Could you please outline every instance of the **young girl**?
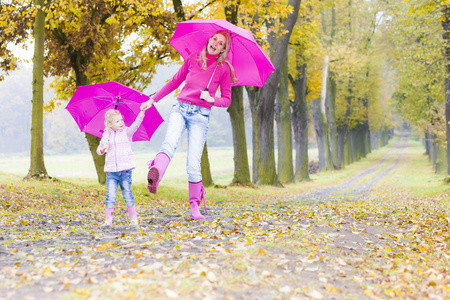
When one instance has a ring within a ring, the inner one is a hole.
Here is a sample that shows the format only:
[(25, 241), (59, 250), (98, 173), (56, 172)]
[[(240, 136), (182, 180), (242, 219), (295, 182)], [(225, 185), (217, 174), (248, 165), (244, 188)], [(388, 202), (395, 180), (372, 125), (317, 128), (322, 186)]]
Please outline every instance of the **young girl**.
[(131, 143), (132, 137), (142, 122), (144, 117), (144, 110), (141, 110), (136, 119), (130, 127), (125, 126), (122, 115), (119, 110), (110, 109), (105, 114), (105, 130), (97, 150), (98, 155), (102, 155), (106, 153), (104, 170), (106, 173), (106, 186), (107, 190), (105, 208), (105, 223), (100, 227), (105, 227), (112, 226), (115, 205), (117, 194), (118, 186), (120, 186), (124, 200), (127, 206), (130, 220), (130, 225), (137, 226), (138, 222), (134, 199), (131, 188), (132, 182), (132, 171), (136, 166), (133, 160), (132, 155)]
[[(187, 58), (181, 68), (168, 83), (146, 102), (141, 105), (141, 109), (148, 109), (153, 103), (158, 101), (181, 85), (185, 80), (185, 84), (177, 99), (177, 103), (173, 105), (169, 118), (165, 139), (157, 155), (150, 165), (148, 176), (148, 188), (151, 193), (155, 193), (171, 159), (178, 145), (181, 136), (186, 128), (188, 132), (187, 169), (189, 184), (189, 200), (192, 219), (202, 219), (206, 218), (199, 212), (199, 206), (204, 195), (200, 163), (203, 149), (209, 125), (210, 110), (212, 106), (227, 107), (231, 104), (231, 83), (236, 82), (234, 70), (227, 58), (231, 45), (230, 35), (225, 31), (218, 31), (209, 38), (202, 51)], [(214, 97), (219, 86), (221, 93), (221, 97)]]

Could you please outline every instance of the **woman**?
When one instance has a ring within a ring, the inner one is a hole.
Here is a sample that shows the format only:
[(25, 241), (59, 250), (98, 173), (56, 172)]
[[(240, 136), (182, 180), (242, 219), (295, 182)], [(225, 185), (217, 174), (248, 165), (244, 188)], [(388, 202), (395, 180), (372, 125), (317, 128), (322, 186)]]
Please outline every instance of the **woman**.
[[(173, 105), (169, 118), (166, 136), (158, 154), (149, 166), (148, 177), (148, 188), (151, 193), (155, 193), (169, 163), (173, 156), (183, 132), (187, 129), (188, 137), (187, 164), (186, 168), (189, 182), (189, 200), (191, 211), (191, 218), (195, 220), (206, 218), (199, 212), (199, 206), (204, 196), (200, 163), (203, 149), (208, 130), (211, 106), (228, 107), (231, 102), (231, 84), (236, 82), (234, 70), (227, 58), (231, 45), (230, 35), (225, 31), (219, 31), (211, 36), (201, 52), (189, 56), (174, 77), (152, 97), (140, 106), (142, 110), (148, 109), (153, 103), (158, 101), (179, 87), (185, 80), (185, 84), (177, 99), (177, 103)], [(221, 97), (215, 96), (217, 90), (220, 85)], [(206, 214), (206, 204), (204, 202)]]

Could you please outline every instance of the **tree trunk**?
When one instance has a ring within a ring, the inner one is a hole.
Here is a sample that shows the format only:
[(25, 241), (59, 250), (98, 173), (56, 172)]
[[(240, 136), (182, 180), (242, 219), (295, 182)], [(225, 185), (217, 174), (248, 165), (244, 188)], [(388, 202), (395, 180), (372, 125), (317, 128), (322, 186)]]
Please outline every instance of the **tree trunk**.
[(356, 148), (356, 161), (358, 161), (363, 157), (364, 149), (364, 132), (363, 127), (362, 125), (358, 125), (356, 129), (356, 138), (355, 142)]
[(316, 135), (316, 139), (318, 151), (319, 161), (319, 171), (321, 171), (326, 168), (325, 155), (324, 138), (324, 134), (322, 124), (322, 116), (319, 110), (319, 106), (318, 101), (317, 99), (312, 99), (311, 104), (311, 113), (313, 118), (315, 131)]
[(201, 168), (202, 180), (203, 186), (207, 187), (215, 185), (214, 184), (214, 182), (212, 178), (208, 156), (207, 144), (205, 141), (205, 143), (202, 154), (201, 161)]
[(436, 161), (435, 170), (436, 174), (448, 174), (447, 169), (447, 163), (446, 158), (447, 160), (446, 149), (438, 142), (435, 143), (436, 153)]
[[(370, 135), (369, 122), (367, 118), (366, 118), (361, 126), (361, 138), (362, 144), (361, 153), (361, 157), (366, 157), (367, 154), (370, 153)], [(363, 106), (364, 107), (367, 117), (369, 114), (369, 108), (368, 99), (364, 98), (363, 100), (362, 98)], [(369, 77), (368, 72), (366, 76), (367, 77)]]
[(331, 148), (330, 146), (332, 162), (334, 169), (340, 169), (341, 167), (338, 156), (338, 144), (337, 140), (338, 134), (337, 135), (336, 115), (335, 111), (336, 91), (336, 84), (332, 73), (329, 79), (329, 102), (328, 100), (329, 106), (329, 120), (330, 134), (330, 138)]
[(280, 74), (283, 63), (283, 56), (286, 51), (293, 28), (298, 18), (298, 13), (301, 0), (290, 0), (289, 5), (293, 8), (291, 12), (288, 16), (284, 25), (284, 33), (278, 40), (276, 44), (275, 51), (271, 57), (276, 70), (269, 76), (264, 86), (258, 94), (258, 98), (252, 103), (256, 106), (252, 109), (254, 122), (253, 123), (254, 128), (253, 147), (253, 171), (254, 169), (253, 179), (254, 183), (259, 184), (279, 185), (275, 168), (274, 143), (274, 129), (273, 125), (274, 115), (274, 110), (273, 110)]
[(330, 146), (330, 133), (328, 120), (327, 115), (327, 108), (330, 96), (329, 81), (329, 58), (328, 53), (324, 59), (324, 66), (322, 76), (322, 86), (321, 97), (319, 106), (320, 118), (318, 119), (322, 128), (322, 137), (324, 160), (324, 169), (329, 170), (335, 169), (334, 168), (331, 155)]
[(278, 139), (278, 178), (283, 183), (292, 183), (294, 180), (292, 150), (292, 140), (291, 117), (291, 108), (288, 91), (289, 87), (288, 70), (288, 52), (286, 47), (285, 57), (281, 73), (276, 108), (276, 116)]
[[(232, 88), (232, 100), (230, 105), (227, 110), (229, 114), (232, 127), (234, 154), (234, 174), (232, 184), (241, 185), (252, 185), (249, 166), (247, 150), (244, 115), (243, 92), (243, 87), (237, 86)], [(235, 4), (231, 4), (225, 7), (226, 20), (233, 24), (237, 25), (238, 21), (238, 15), (239, 3)]]
[(232, 101), (227, 110), (229, 114), (232, 127), (234, 154), (234, 174), (232, 184), (241, 185), (252, 185), (250, 174), (245, 130), (244, 112), (243, 95), (243, 87), (237, 86), (232, 88)]
[(356, 161), (358, 161), (357, 144), (357, 128), (355, 128), (350, 131), (350, 144), (351, 152), (350, 150), (351, 155), (350, 159), (350, 163), (352, 163)]
[[(446, 67), (445, 90), (445, 110), (446, 128), (447, 154), (447, 162), (450, 163), (450, 159), (448, 155), (450, 155), (450, 77), (450, 31), (449, 33), (450, 27), (450, 5), (442, 5), (442, 26), (444, 30), (443, 36), (444, 42), (444, 57), (446, 60)], [(450, 168), (447, 164), (447, 175), (450, 175), (448, 172)]]
[[(93, 160), (97, 175), (98, 181), (101, 184), (105, 184), (106, 180), (106, 174), (104, 171), (105, 159), (105, 155), (98, 155), (96, 151), (101, 139), (97, 137), (87, 133), (85, 133), (85, 137), (87, 141), (90, 152)], [(89, 80), (87, 76), (82, 72), (81, 72), (77, 63), (71, 65), (75, 71), (76, 79), (76, 83), (77, 87), (80, 86), (89, 85)]]
[(431, 162), (432, 156), (432, 149), (430, 139), (431, 141), (431, 136), (429, 132), (427, 130), (425, 133), (425, 141), (426, 152), (428, 156), (429, 161)]
[(344, 168), (346, 163), (345, 158), (345, 143), (346, 133), (343, 128), (338, 128), (337, 131), (337, 141), (338, 161), (338, 165), (341, 167), (339, 168)]
[(295, 99), (292, 105), (292, 120), (294, 131), (294, 135), (296, 150), (295, 177), (295, 181), (310, 181), (309, 172), (308, 143), (308, 104), (306, 98), (306, 84), (307, 80), (306, 75), (306, 64), (299, 64), (297, 59), (297, 75), (296, 79), (290, 76), (290, 81), (294, 89), (295, 95)]
[(344, 147), (344, 153), (345, 165), (348, 165), (352, 163), (353, 161), (352, 146), (351, 131), (347, 130), (345, 134)]
[[(33, 80), (32, 84), (33, 88), (32, 107), (31, 145), (30, 154), (30, 167), (28, 173), (24, 179), (35, 178), (47, 178), (48, 176), (44, 162), (43, 139), (43, 114), (44, 92), (44, 57), (45, 25), (45, 14), (42, 10), (38, 8), (35, 19), (34, 30), (35, 45), (34, 46), (33, 69)], [(35, 0), (34, 3), (35, 7), (44, 7), (44, 0)]]
[(366, 120), (364, 129), (365, 137), (365, 148), (366, 152), (364, 157), (371, 152), (371, 143), (370, 134), (371, 134), (368, 121), (367, 122)]
[[(346, 113), (344, 119), (344, 124), (342, 128), (338, 128), (338, 134), (342, 135), (341, 137), (343, 146), (342, 150), (343, 154), (340, 166), (343, 168), (345, 165), (349, 165), (352, 161), (352, 157), (351, 153), (352, 149), (350, 146), (351, 145), (349, 127), (349, 119), (351, 115), (351, 111), (352, 93), (353, 92), (352, 85), (352, 81), (350, 78), (348, 82), (347, 88), (349, 95), (346, 100), (347, 100), (347, 104)], [(349, 25), (351, 30), (351, 22)], [(348, 4), (350, 5), (351, 0)]]
[(432, 138), (433, 140), (432, 145), (433, 151), (433, 153), (432, 162), (435, 167), (437, 163), (437, 158), (438, 156), (437, 151), (438, 153), (438, 148), (436, 144), (434, 134)]

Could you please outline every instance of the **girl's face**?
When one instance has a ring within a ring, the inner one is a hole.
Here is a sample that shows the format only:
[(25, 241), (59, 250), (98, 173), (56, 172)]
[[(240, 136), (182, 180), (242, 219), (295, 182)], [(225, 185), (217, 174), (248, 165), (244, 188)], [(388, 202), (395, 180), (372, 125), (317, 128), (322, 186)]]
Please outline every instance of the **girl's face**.
[(111, 122), (109, 124), (111, 129), (115, 131), (116, 131), (120, 130), (124, 128), (124, 124), (123, 117), (121, 115), (117, 115), (113, 117)]
[(211, 55), (217, 55), (222, 51), (223, 51), (226, 45), (226, 37), (221, 34), (215, 34), (209, 39), (207, 47), (207, 53)]

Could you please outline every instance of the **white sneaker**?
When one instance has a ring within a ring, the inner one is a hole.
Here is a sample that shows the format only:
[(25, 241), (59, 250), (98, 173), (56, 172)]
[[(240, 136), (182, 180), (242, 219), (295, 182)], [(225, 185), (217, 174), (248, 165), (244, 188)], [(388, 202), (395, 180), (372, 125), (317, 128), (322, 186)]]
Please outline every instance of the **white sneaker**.
[(133, 226), (138, 226), (139, 225), (138, 220), (134, 220), (130, 221), (130, 224), (128, 225)]
[(112, 227), (112, 224), (105, 223), (101, 225), (100, 224), (100, 228), (108, 228)]

